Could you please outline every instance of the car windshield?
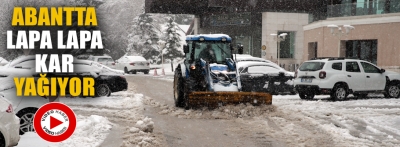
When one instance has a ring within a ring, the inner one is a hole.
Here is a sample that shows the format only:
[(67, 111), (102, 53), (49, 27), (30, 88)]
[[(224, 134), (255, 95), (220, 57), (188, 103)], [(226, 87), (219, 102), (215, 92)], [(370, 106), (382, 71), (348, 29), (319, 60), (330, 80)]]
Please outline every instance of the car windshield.
[(195, 50), (194, 59), (197, 60), (202, 59), (212, 63), (225, 63), (225, 59), (227, 58), (231, 58), (231, 52), (229, 47), (229, 43), (219, 42), (195, 42)]
[(325, 63), (323, 62), (306, 62), (304, 63), (303, 63), (299, 69), (301, 71), (316, 71), (320, 70), (324, 67)]
[(115, 62), (111, 59), (113, 58), (100, 58), (99, 57), (98, 62)]

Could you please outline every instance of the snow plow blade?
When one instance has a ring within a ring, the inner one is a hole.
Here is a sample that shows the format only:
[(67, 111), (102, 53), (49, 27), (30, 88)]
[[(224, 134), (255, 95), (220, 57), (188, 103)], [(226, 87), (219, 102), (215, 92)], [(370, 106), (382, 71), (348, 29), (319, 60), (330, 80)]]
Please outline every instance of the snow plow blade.
[(189, 98), (188, 101), (189, 107), (202, 107), (206, 106), (210, 108), (216, 108), (216, 107), (228, 104), (232, 104), (249, 103), (255, 105), (259, 105), (263, 104), (270, 105), (272, 104), (272, 96), (270, 93), (254, 92), (193, 92), (189, 94)]

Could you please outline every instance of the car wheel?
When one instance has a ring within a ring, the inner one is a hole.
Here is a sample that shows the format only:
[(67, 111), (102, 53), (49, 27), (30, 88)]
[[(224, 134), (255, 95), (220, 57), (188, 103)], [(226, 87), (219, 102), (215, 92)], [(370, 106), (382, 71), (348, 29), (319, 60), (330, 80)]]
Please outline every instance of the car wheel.
[(387, 96), (391, 98), (399, 98), (400, 94), (400, 89), (399, 84), (393, 83), (389, 84), (389, 85), (386, 91), (386, 95), (384, 96)]
[(2, 133), (0, 131), (0, 147), (5, 147), (6, 145), (5, 139)]
[(305, 93), (299, 92), (299, 95), (301, 99), (309, 99), (310, 100), (314, 98), (315, 94), (311, 93)]
[(144, 74), (149, 74), (149, 70), (145, 71), (144, 70)]
[(174, 84), (173, 88), (174, 96), (175, 106), (178, 107), (184, 107), (185, 103), (184, 102), (184, 91), (183, 87), (184, 85), (183, 80), (181, 76), (181, 74), (176, 71), (174, 77)]
[(138, 72), (136, 71), (132, 71), (132, 74), (136, 74)]
[(124, 67), (124, 73), (129, 74), (127, 67)]
[(332, 96), (333, 100), (337, 101), (341, 101), (346, 99), (347, 97), (348, 96), (346, 87), (341, 84), (336, 84), (333, 89), (331, 93), (331, 98)]
[(22, 135), (27, 132), (34, 132), (33, 121), (34, 116), (36, 112), (39, 109), (35, 108), (26, 108), (21, 110), (16, 114), (20, 119), (20, 135)]
[(95, 93), (97, 97), (107, 96), (111, 93), (109, 88), (107, 84), (102, 84), (98, 85), (95, 89)]

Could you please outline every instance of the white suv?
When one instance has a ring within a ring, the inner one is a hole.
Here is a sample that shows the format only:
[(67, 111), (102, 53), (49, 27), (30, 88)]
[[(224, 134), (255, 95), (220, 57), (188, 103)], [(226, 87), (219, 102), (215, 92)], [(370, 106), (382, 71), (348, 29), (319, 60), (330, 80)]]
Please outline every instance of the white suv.
[(395, 72), (386, 71), (377, 67), (373, 64), (369, 62), (361, 60), (340, 58), (336, 57), (337, 58), (319, 58), (304, 62), (295, 73), (295, 78), (294, 85), (301, 99), (313, 99), (315, 95), (324, 94), (330, 94), (333, 100), (345, 100), (350, 93), (357, 97), (365, 97), (369, 93), (383, 93), (387, 97), (398, 98), (400, 95), (400, 74)]

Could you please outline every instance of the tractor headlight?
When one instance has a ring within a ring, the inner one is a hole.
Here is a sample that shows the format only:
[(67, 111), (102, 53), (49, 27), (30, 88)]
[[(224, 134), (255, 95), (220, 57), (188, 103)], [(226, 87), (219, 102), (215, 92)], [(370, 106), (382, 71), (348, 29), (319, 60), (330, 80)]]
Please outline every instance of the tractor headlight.
[(202, 37), (198, 39), (201, 41), (203, 41), (206, 40)]
[(196, 67), (193, 63), (191, 66), (190, 64), (190, 69), (193, 70), (197, 69), (196, 68)]
[(225, 42), (226, 40), (226, 38), (222, 38), (222, 41)]

